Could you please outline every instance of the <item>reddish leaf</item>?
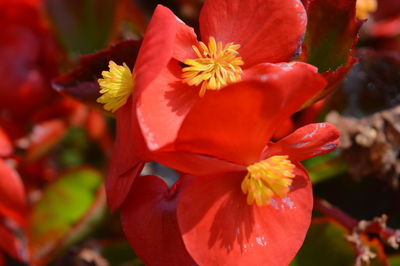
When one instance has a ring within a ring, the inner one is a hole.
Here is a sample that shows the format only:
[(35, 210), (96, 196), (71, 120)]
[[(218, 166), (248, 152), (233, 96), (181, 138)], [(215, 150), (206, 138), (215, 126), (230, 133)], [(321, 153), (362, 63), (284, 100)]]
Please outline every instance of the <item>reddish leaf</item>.
[(353, 56), (353, 49), (358, 40), (358, 31), (362, 23), (356, 20), (355, 13), (355, 7), (356, 1), (350, 0), (303, 0), (303, 4), (306, 6), (308, 17), (308, 24), (303, 48), (304, 50), (301, 59), (309, 63), (318, 67), (320, 73), (323, 73), (328, 82), (326, 88), (309, 100), (303, 107), (306, 107), (330, 94), (335, 89), (337, 85), (345, 76), (356, 60)]
[(0, 214), (6, 217), (14, 220), (23, 226), (26, 222), (25, 220), (26, 210), (26, 202), (25, 193), (24, 189), (23, 184), (17, 172), (2, 160), (0, 158)]
[(61, 120), (54, 119), (54, 120), (45, 121), (39, 124), (36, 124), (30, 136), (29, 137), (30, 143), (29, 147), (27, 151), (27, 160), (32, 161), (37, 159), (47, 153), (53, 146), (59, 142), (64, 135), (66, 131), (66, 124)]
[(30, 225), (28, 232), (28, 244), (30, 252), (30, 263), (33, 265), (47, 265), (54, 255), (67, 246), (72, 244), (84, 237), (97, 223), (104, 212), (105, 204), (105, 193), (102, 184), (102, 176), (95, 170), (87, 168), (83, 168), (68, 173), (60, 177), (57, 181), (52, 183), (44, 190), (41, 198), (35, 205), (29, 218)]
[(115, 44), (109, 48), (90, 55), (82, 56), (80, 59), (80, 66), (76, 69), (68, 73), (57, 78), (53, 83), (53, 88), (62, 93), (70, 96), (78, 100), (91, 105), (100, 106), (95, 100), (100, 96), (97, 80), (101, 77), (101, 72), (108, 69), (108, 64), (111, 59), (118, 64), (125, 63), (132, 69), (136, 60), (136, 56), (142, 41), (132, 40), (127, 40)]
[(13, 152), (13, 148), (9, 139), (5, 132), (1, 127), (0, 130), (0, 156), (6, 156)]
[[(2, 224), (0, 222), (0, 250), (6, 252), (6, 254), (18, 260), (22, 261), (26, 261), (27, 257), (26, 248), (23, 244), (21, 240), (17, 237), (15, 233), (12, 232)], [(2, 263), (2, 255), (0, 252), (0, 265), (5, 265), (3, 264)]]
[(350, 56), (346, 65), (338, 67), (335, 71), (329, 71), (322, 74), (325, 78), (327, 82), (327, 86), (316, 95), (310, 99), (304, 104), (303, 108), (307, 107), (316, 102), (324, 98), (329, 95), (336, 89), (338, 85), (343, 79), (347, 74), (348, 72), (358, 60), (358, 59), (352, 56)]
[(308, 24), (305, 39), (305, 47), (308, 62), (318, 67), (320, 72), (335, 71), (338, 67), (347, 65), (353, 48), (357, 40), (357, 33), (360, 25), (355, 18), (355, 7), (356, 1), (352, 0), (315, 0), (309, 1), (307, 9), (308, 19)]

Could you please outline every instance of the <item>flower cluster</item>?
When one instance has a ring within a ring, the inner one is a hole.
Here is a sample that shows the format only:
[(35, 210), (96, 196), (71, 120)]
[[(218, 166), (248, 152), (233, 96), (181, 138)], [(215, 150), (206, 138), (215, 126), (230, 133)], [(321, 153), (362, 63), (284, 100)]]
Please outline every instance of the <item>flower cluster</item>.
[[(103, 94), (98, 100), (109, 110), (117, 113), (117, 135), (106, 185), (109, 206), (113, 209), (121, 208), (121, 220), (126, 236), (138, 256), (149, 265), (288, 265), (301, 246), (310, 223), (312, 206), (312, 191), (308, 176), (300, 161), (329, 152), (336, 148), (339, 132), (329, 123), (310, 124), (275, 142), (270, 140), (286, 120), (325, 88), (327, 83), (314, 66), (293, 60), (299, 55), (307, 23), (307, 15), (302, 3), (297, 0), (246, 1), (242, 0), (207, 0), (203, 6), (200, 17), (200, 42), (192, 28), (186, 25), (166, 7), (158, 6), (147, 29), (133, 69), (110, 62), (109, 71), (104, 71), (99, 82)], [(182, 177), (170, 188), (157, 176), (139, 176), (144, 164), (150, 161), (156, 161), (178, 171)]]

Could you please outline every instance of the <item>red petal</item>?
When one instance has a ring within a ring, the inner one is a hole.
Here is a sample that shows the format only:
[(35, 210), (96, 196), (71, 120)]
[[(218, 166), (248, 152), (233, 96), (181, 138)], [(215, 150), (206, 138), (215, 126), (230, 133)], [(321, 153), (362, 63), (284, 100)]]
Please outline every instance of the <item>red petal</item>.
[(291, 117), (282, 121), (279, 128), (277, 129), (272, 137), (273, 140), (280, 139), (290, 134), (295, 128), (295, 124), (292, 117)]
[(25, 193), (24, 189), (23, 184), (18, 174), (14, 169), (9, 166), (2, 160), (0, 160), (0, 214), (14, 220), (23, 226), (26, 222), (25, 213), (26, 215), (26, 202)]
[(302, 4), (296, 0), (287, 0), (251, 1), (233, 0), (229, 1), (221, 0), (207, 0), (203, 6), (200, 17), (201, 36), (203, 41), (208, 42), (209, 37), (212, 36), (218, 41), (225, 43), (233, 42), (242, 45), (239, 51), (246, 65), (250, 66), (258, 63), (267, 62), (282, 62), (289, 61), (295, 54), (301, 44), (306, 25), (307, 19), (306, 13)]
[(275, 155), (288, 155), (292, 161), (302, 161), (312, 157), (324, 154), (336, 149), (338, 145), (340, 132), (332, 124), (326, 123), (318, 123), (316, 124), (310, 124), (299, 129), (276, 143), (272, 144), (267, 148), (263, 157), (269, 157)]
[(116, 137), (113, 152), (113, 157), (109, 169), (109, 171), (117, 175), (125, 174), (129, 170), (139, 161), (146, 161), (147, 159), (146, 155), (147, 151), (142, 134), (137, 121), (135, 118), (135, 109), (132, 109), (132, 101), (128, 100), (126, 104), (117, 111), (116, 123)]
[(158, 5), (155, 11), (148, 27), (140, 50), (138, 56), (135, 67), (136, 76), (135, 81), (136, 83), (135, 88), (136, 92), (144, 90), (154, 79), (156, 79), (167, 66), (172, 57), (179, 59), (193, 57), (194, 52), (191, 46), (196, 43), (196, 36), (192, 28), (185, 25), (166, 7)]
[(197, 96), (199, 92), (197, 87), (191, 87), (186, 84), (182, 83), (181, 76), (181, 69), (177, 61), (173, 59), (156, 80), (141, 93), (138, 100), (138, 120), (147, 144), (150, 150), (156, 150), (167, 146), (175, 141), (179, 129), (183, 120), (195, 102), (201, 97)]
[[(140, 174), (144, 166), (144, 162), (138, 161), (133, 164), (132, 168), (123, 174), (115, 174), (115, 167), (111, 167), (107, 175), (106, 184), (107, 202), (110, 209), (114, 211), (120, 207), (125, 200), (134, 181)], [(114, 160), (111, 164), (115, 164)]]
[(261, 153), (270, 138), (282, 121), (298, 110), (306, 100), (310, 98), (325, 86), (325, 82), (321, 76), (315, 72), (315, 68), (303, 63), (284, 64), (286, 65), (262, 64), (248, 70), (243, 77), (245, 81), (236, 83), (226, 87), (219, 91), (213, 91), (209, 92), (195, 104), (183, 123), (179, 133), (176, 146), (180, 149), (198, 153), (211, 155), (240, 164), (246, 165), (258, 161)]
[(176, 216), (176, 204), (178, 199), (179, 191), (173, 191), (179, 187), (176, 187), (169, 191), (168, 187), (163, 180), (155, 176), (141, 176), (136, 181), (130, 192), (126, 202), (121, 209), (121, 222), (127, 238), (136, 253), (143, 261), (147, 265), (165, 265), (169, 266), (178, 265), (195, 265), (195, 264), (186, 250), (181, 237), (177, 223)]
[(178, 206), (177, 213), (179, 227), (181, 231), (183, 240), (189, 253), (198, 264), (203, 265), (273, 265), (280, 266), (289, 264), (300, 247), (303, 241), (310, 223), (312, 207), (312, 196), (311, 185), (305, 171), (299, 168), (298, 175), (294, 181), (292, 190), (284, 199), (276, 199), (273, 204), (262, 207), (251, 206), (246, 203), (246, 197), (241, 190), (241, 182), (245, 175), (245, 172), (216, 176), (198, 177), (193, 180), (182, 193)]
[[(23, 248), (22, 243), (14, 234), (7, 229), (4, 225), (0, 224), (0, 250), (3, 250), (7, 252), (7, 254), (18, 260), (23, 261), (27, 260), (26, 259), (26, 252)], [(1, 262), (2, 262), (0, 258), (0, 265), (2, 265)], [(0, 257), (1, 257), (2, 254), (0, 252)]]
[(167, 166), (177, 170), (184, 173), (196, 175), (205, 175), (228, 172), (240, 171), (244, 170), (244, 166), (239, 165), (223, 160), (213, 157), (205, 156), (193, 153), (183, 152), (159, 152), (154, 155), (154, 160)]
[(132, 110), (132, 101), (130, 99), (122, 108), (117, 111), (117, 134), (107, 176), (106, 187), (108, 203), (111, 210), (115, 210), (120, 207), (120, 206), (125, 199), (135, 178), (139, 175), (143, 167), (144, 163), (148, 160), (147, 155), (147, 149), (145, 145), (143, 137), (136, 119), (132, 119), (135, 117), (135, 109)]

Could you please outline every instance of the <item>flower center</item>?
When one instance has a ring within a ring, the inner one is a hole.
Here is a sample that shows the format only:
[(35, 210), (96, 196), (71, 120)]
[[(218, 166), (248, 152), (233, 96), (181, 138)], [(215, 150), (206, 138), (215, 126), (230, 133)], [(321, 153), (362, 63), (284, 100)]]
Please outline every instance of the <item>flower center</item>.
[(291, 163), (287, 156), (273, 156), (269, 158), (251, 165), (247, 167), (248, 172), (241, 184), (241, 188), (244, 194), (247, 194), (247, 203), (250, 205), (255, 202), (257, 206), (261, 206), (269, 204), (272, 197), (276, 196), (281, 197), (286, 196), (289, 191), (289, 187), (292, 183), (292, 180), (295, 176), (294, 171), (295, 165)]
[(356, 5), (356, 15), (358, 19), (367, 19), (370, 13), (373, 13), (377, 8), (377, 1), (375, 0), (357, 0)]
[(103, 71), (102, 74), (103, 78), (98, 80), (99, 85), (101, 89), (100, 92), (102, 94), (97, 100), (97, 102), (104, 104), (104, 109), (108, 111), (114, 112), (118, 109), (125, 104), (132, 92), (133, 86), (133, 75), (130, 69), (124, 62), (122, 66), (112, 61), (109, 61), (109, 71)]
[(206, 90), (218, 90), (229, 84), (240, 80), (242, 70), (240, 66), (244, 64), (237, 50), (241, 47), (239, 44), (229, 43), (223, 46), (222, 42), (218, 42), (212, 37), (210, 37), (208, 46), (201, 42), (199, 42), (200, 47), (191, 46), (199, 58), (193, 59), (188, 59), (182, 62), (188, 66), (182, 69), (183, 73), (183, 81), (191, 86), (197, 86), (201, 84), (201, 88), (199, 94), (200, 96), (204, 96)]

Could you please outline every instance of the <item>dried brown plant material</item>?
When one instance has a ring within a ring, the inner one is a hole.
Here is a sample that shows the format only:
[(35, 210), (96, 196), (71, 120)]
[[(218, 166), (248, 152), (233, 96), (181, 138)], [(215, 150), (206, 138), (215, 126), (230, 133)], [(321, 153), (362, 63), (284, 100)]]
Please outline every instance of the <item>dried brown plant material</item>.
[(400, 105), (396, 107), (361, 118), (348, 117), (342, 116), (335, 111), (330, 112), (327, 117), (327, 121), (337, 126), (341, 133), (340, 144), (340, 148), (343, 156), (348, 164), (348, 170), (351, 175), (358, 179), (364, 176), (371, 175), (388, 180), (393, 187), (398, 187), (399, 183), (400, 169)]

